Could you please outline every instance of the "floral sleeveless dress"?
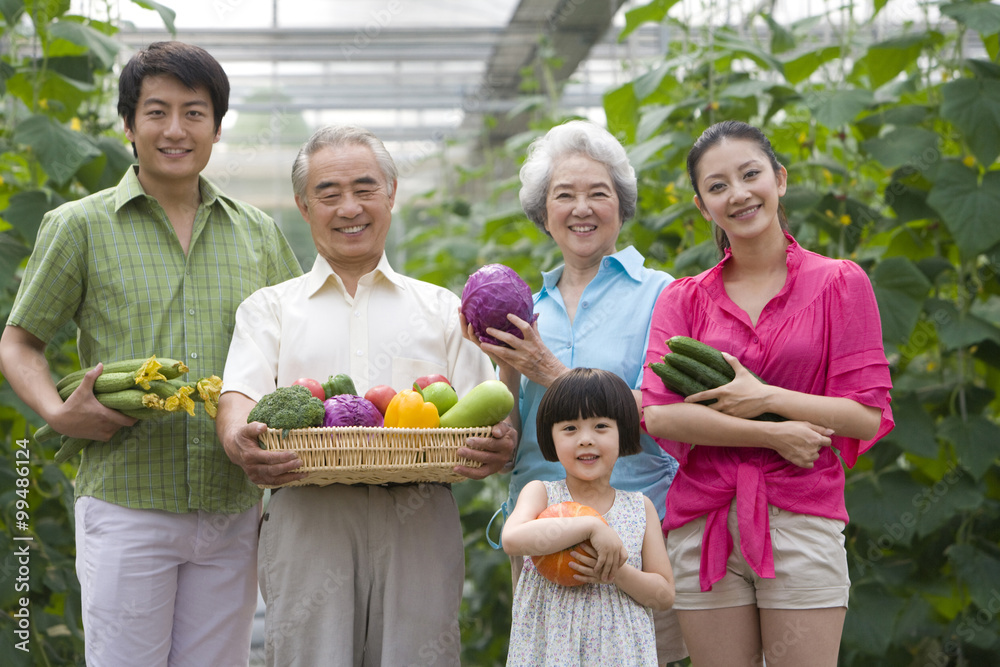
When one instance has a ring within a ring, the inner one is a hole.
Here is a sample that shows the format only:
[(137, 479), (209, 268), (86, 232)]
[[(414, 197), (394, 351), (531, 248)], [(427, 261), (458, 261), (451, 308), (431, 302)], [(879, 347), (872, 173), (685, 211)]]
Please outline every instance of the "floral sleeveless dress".
[[(657, 661), (652, 611), (641, 605), (613, 584), (586, 584), (575, 587), (566, 587), (550, 582), (538, 573), (530, 557), (526, 557), (513, 602), (513, 618), (507, 666), (531, 667), (580, 666), (657, 666)], [(614, 504), (604, 517), (621, 538), (628, 552), (628, 564), (641, 569), (641, 550), (647, 522), (642, 493), (617, 490)], [(573, 500), (564, 480), (545, 482), (549, 505)]]

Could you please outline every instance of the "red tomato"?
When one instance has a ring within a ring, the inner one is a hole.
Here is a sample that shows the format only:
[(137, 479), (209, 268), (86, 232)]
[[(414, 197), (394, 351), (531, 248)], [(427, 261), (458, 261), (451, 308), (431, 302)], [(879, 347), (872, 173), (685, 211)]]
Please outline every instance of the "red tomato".
[(313, 396), (321, 400), (326, 400), (325, 391), (320, 382), (310, 378), (300, 378), (291, 384), (304, 386), (309, 389)]
[(414, 390), (422, 389), (431, 384), (437, 382), (443, 382), (449, 384), (451, 384), (444, 375), (437, 374), (428, 375), (419, 377), (414, 383)]

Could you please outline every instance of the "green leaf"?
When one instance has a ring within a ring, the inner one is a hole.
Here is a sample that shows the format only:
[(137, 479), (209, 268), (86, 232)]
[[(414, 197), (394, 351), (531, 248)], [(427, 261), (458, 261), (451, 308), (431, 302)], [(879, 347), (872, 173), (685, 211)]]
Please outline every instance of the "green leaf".
[(968, 587), (971, 598), (981, 609), (992, 610), (996, 609), (997, 597), (1000, 591), (1000, 561), (992, 555), (970, 544), (955, 544), (948, 548), (947, 555), (958, 576)]
[(11, 232), (0, 232), (0, 285), (11, 285), (22, 260), (30, 254), (31, 249)]
[(892, 343), (906, 342), (916, 325), (923, 308), (925, 299), (932, 286), (925, 276), (912, 261), (904, 257), (891, 257), (880, 262), (872, 273), (871, 279), (878, 304), (882, 322), (883, 340)]
[(980, 183), (976, 171), (952, 160), (947, 160), (938, 166), (933, 177), (934, 183), (927, 200), (928, 204), (938, 211), (964, 255), (970, 257), (990, 249), (1000, 241), (1000, 226), (996, 222), (996, 215), (1000, 208), (1000, 171), (987, 172)]
[(661, 23), (666, 17), (667, 13), (679, 0), (653, 0), (653, 2), (628, 10), (625, 15), (625, 26), (618, 38), (619, 42), (624, 41), (626, 37), (643, 24), (649, 22)]
[[(669, 159), (669, 155), (682, 151), (686, 152), (690, 144), (685, 142), (689, 141), (690, 137), (683, 133), (671, 133), (657, 135), (644, 143), (631, 146), (627, 150), (629, 161), (637, 172), (642, 171), (652, 161), (662, 159)], [(668, 151), (666, 156), (656, 157), (663, 149), (672, 146), (672, 150)]]
[(837, 129), (851, 122), (863, 111), (874, 103), (874, 94), (870, 91), (856, 88), (839, 90), (827, 89), (810, 91), (804, 95), (805, 104), (813, 113), (817, 122), (830, 129)]
[(964, 314), (960, 313), (953, 302), (942, 299), (928, 299), (925, 305), (929, 318), (934, 322), (938, 332), (939, 339), (945, 350), (956, 350), (970, 347), (985, 340), (990, 340), (1000, 344), (1000, 329), (996, 325), (973, 314)]
[(792, 49), (796, 46), (796, 41), (793, 33), (785, 28), (776, 21), (771, 14), (766, 13), (762, 15), (768, 26), (771, 32), (770, 51), (774, 54), (778, 54), (786, 52)]
[(925, 537), (944, 527), (951, 519), (966, 512), (973, 512), (981, 506), (984, 500), (984, 493), (971, 477), (957, 467), (951, 469), (931, 486), (926, 487), (918, 498), (913, 501), (919, 516), (917, 532), (919, 537)]
[[(905, 600), (898, 598), (880, 585), (875, 583), (862, 583), (851, 587), (849, 608), (844, 623), (844, 634), (845, 645), (863, 654), (882, 657), (887, 653), (892, 639), (894, 626), (905, 605)], [(857, 664), (865, 664), (865, 660), (861, 659)]]
[(159, 14), (165, 26), (172, 36), (176, 37), (176, 29), (174, 23), (176, 15), (175, 11), (159, 3), (152, 0), (131, 0), (133, 4), (145, 9), (154, 10)]
[(7, 25), (12, 27), (17, 25), (25, 10), (24, 0), (0, 0), (0, 11)]
[(111, 69), (120, 48), (120, 44), (102, 33), (86, 25), (70, 21), (58, 21), (51, 26), (50, 32), (53, 37), (63, 39), (86, 48), (98, 60), (101, 69), (107, 71)]
[(893, 470), (876, 476), (858, 479), (850, 484), (845, 499), (851, 523), (863, 528), (869, 534), (874, 545), (879, 549), (890, 549), (897, 545), (909, 545), (915, 532), (917, 521), (914, 502), (924, 488), (907, 473), (900, 470)]
[(969, 79), (965, 78), (949, 82), (941, 86), (942, 103), (940, 109), (941, 116), (955, 125), (963, 135), (969, 148), (982, 165), (991, 165), (1000, 153), (1000, 80), (990, 79)]
[(983, 37), (1000, 33), (1000, 6), (993, 3), (973, 2), (955, 2), (940, 5), (941, 13), (955, 20), (976, 31)]
[(32, 244), (37, 234), (38, 229), (44, 214), (54, 207), (46, 191), (42, 190), (28, 190), (17, 193), (11, 197), (8, 207), (1, 212), (3, 218), (22, 234), (25, 240)]
[(779, 72), (783, 71), (783, 65), (780, 60), (768, 52), (762, 50), (753, 43), (739, 37), (729, 30), (717, 32), (714, 36), (713, 45), (717, 49), (733, 57), (745, 57), (751, 59), (760, 67)]
[(977, 480), (981, 479), (995, 463), (1000, 453), (1000, 427), (985, 417), (977, 415), (964, 420), (959, 416), (951, 416), (944, 419), (938, 427), (938, 435), (953, 445), (963, 468)]
[(915, 64), (923, 48), (930, 41), (928, 33), (907, 35), (872, 45), (863, 57), (856, 62), (852, 74), (856, 78), (866, 73), (871, 88), (876, 89), (895, 78), (902, 71)]
[(892, 431), (883, 438), (883, 442), (892, 442), (905, 451), (926, 458), (935, 458), (938, 454), (939, 446), (934, 437), (935, 422), (914, 393), (898, 394), (894, 393), (891, 406), (895, 425)]
[(929, 158), (935, 161), (940, 155), (939, 145), (940, 141), (940, 134), (919, 127), (900, 126), (879, 137), (862, 142), (861, 148), (884, 166), (890, 168), (909, 166), (916, 168), (927, 163)]
[(625, 136), (626, 143), (631, 143), (635, 138), (637, 125), (639, 118), (638, 106), (634, 91), (634, 85), (630, 82), (604, 94), (603, 103), (609, 131), (616, 136)]
[(37, 157), (42, 167), (55, 185), (62, 186), (69, 182), (81, 166), (101, 153), (85, 135), (72, 131), (42, 115), (34, 115), (16, 126), (14, 133), (14, 141), (29, 146)]
[(839, 46), (826, 46), (802, 54), (783, 62), (782, 69), (784, 76), (789, 83), (796, 84), (808, 79), (819, 67), (840, 57), (843, 49)]
[(637, 99), (641, 101), (645, 99), (655, 92), (656, 92), (665, 76), (674, 73), (674, 69), (666, 63), (660, 63), (656, 67), (633, 80), (634, 93)]

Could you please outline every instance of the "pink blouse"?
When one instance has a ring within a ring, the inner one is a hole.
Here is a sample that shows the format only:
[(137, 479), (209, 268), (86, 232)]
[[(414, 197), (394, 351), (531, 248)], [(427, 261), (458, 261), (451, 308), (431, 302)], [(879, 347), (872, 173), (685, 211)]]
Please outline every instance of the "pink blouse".
[[(727, 527), (727, 513), (735, 496), (741, 551), (759, 577), (774, 578), (774, 565), (769, 529), (768, 503), (789, 511), (848, 521), (844, 497), (845, 474), (835, 448), (848, 466), (894, 427), (890, 406), (890, 374), (882, 343), (880, 316), (870, 281), (862, 269), (853, 262), (828, 258), (803, 249), (788, 235), (786, 283), (779, 293), (765, 306), (755, 327), (745, 312), (730, 300), (723, 285), (722, 268), (731, 255), (729, 250), (719, 264), (697, 276), (675, 280), (662, 291), (654, 310), (646, 362), (658, 362), (669, 351), (664, 341), (675, 334), (689, 336), (731, 354), (768, 383), (799, 392), (850, 399), (882, 410), (881, 422), (876, 436), (869, 441), (833, 436), (833, 447), (823, 449), (812, 470), (795, 466), (770, 449), (699, 446), (658, 438), (659, 444), (679, 461), (681, 467), (667, 494), (664, 533), (707, 514), (702, 546), (700, 581), (703, 592), (724, 577), (733, 542)], [(644, 406), (682, 402), (682, 397), (665, 388), (661, 380), (647, 367), (644, 371), (642, 393)]]

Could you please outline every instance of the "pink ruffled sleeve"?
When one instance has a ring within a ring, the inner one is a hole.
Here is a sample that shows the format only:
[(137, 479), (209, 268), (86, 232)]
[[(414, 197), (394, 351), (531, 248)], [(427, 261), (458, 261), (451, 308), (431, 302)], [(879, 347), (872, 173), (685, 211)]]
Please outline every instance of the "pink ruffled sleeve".
[(835, 437), (832, 444), (840, 450), (847, 466), (853, 467), (859, 456), (872, 447), (874, 443), (891, 431), (894, 425), (890, 403), (891, 377), (883, 346), (880, 315), (870, 281), (862, 269), (852, 262), (844, 262), (842, 271), (835, 286), (835, 293), (841, 297), (830, 304), (829, 321), (834, 324), (834, 333), (830, 341), (830, 364), (827, 377), (826, 395), (847, 398), (881, 410), (881, 421), (876, 436), (869, 440)]

